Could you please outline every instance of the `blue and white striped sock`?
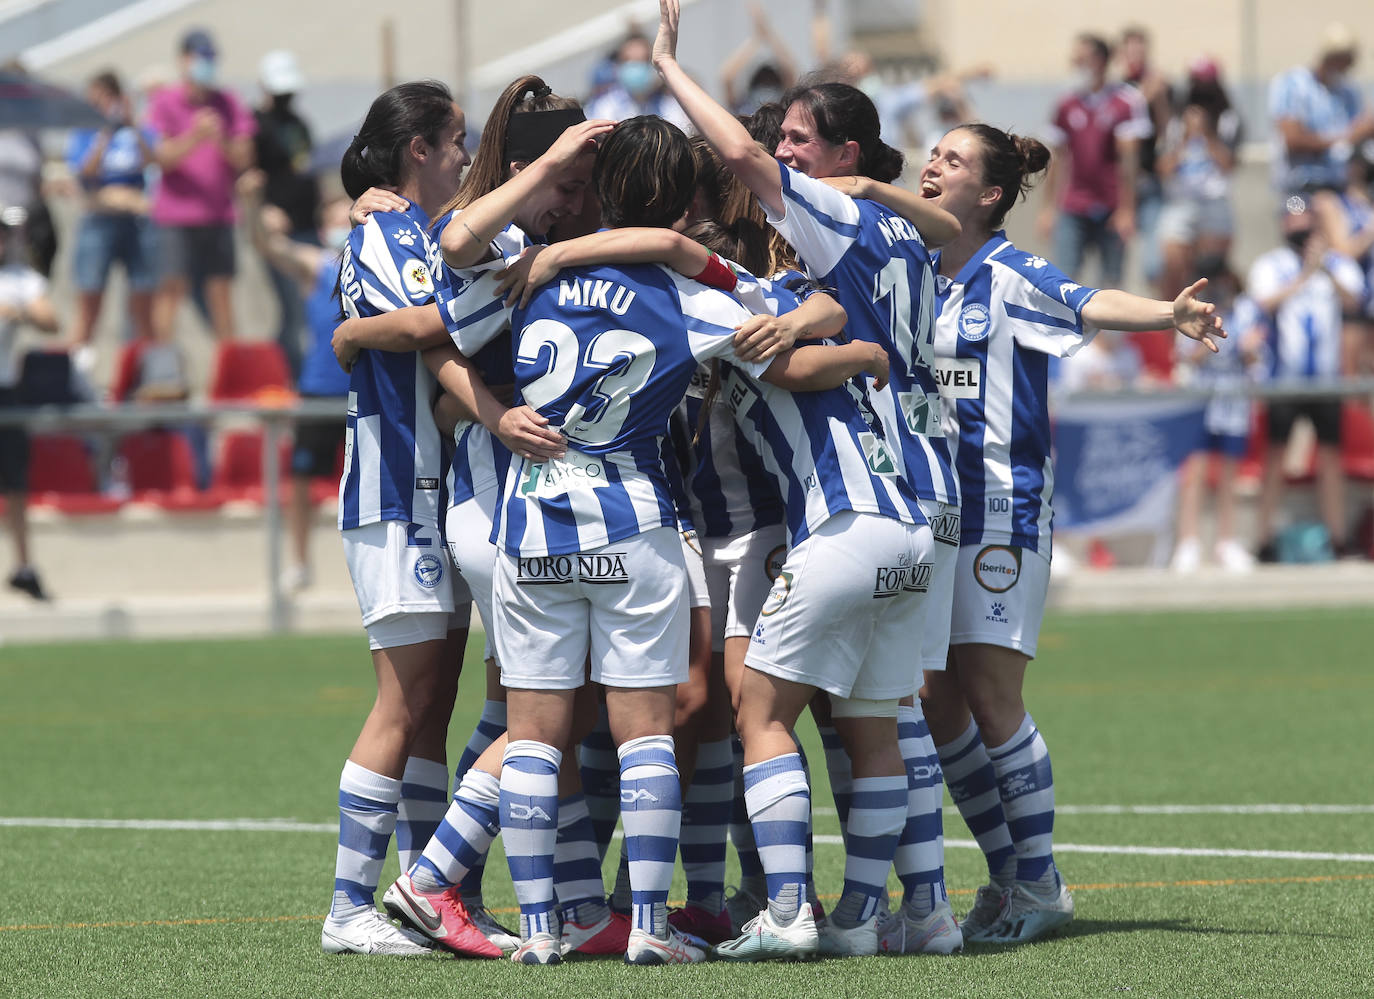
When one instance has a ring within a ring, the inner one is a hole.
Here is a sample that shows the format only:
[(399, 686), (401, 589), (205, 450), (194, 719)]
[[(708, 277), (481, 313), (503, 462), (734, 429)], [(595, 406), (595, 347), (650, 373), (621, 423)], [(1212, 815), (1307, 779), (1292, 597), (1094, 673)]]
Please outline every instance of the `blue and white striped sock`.
[(996, 772), (982, 741), (976, 722), (971, 718), (968, 728), (952, 742), (936, 748), (951, 798), (984, 853), (991, 881), (1000, 887), (1010, 888), (1015, 879), (1016, 853), (1003, 809)]
[(687, 885), (687, 904), (701, 908), (714, 915), (719, 914), (723, 906), (727, 832), (733, 807), (735, 772), (730, 738), (699, 744), (695, 774), (683, 800), (680, 850), (683, 870)]
[(470, 769), (458, 789), (439, 827), (424, 849), (418, 861), (409, 871), (417, 888), (426, 892), (442, 891), (463, 880), (472, 869), (485, 862), (491, 843), (500, 830), (500, 784), (496, 777), (482, 770)]
[(885, 890), (889, 871), (905, 821), (907, 809), (907, 777), (903, 775), (854, 778), (847, 828), (844, 885), (841, 898), (829, 917), (841, 928), (853, 928), (874, 916)]
[(947, 897), (944, 880), (943, 825), (942, 817), (943, 781), (941, 768), (927, 724), (918, 707), (903, 705), (898, 708), (898, 737), (907, 777), (907, 818), (894, 857), (894, 869), (903, 887), (903, 905), (912, 916), (919, 919), (927, 916)]
[(1054, 792), (1052, 771), (1047, 747), (1030, 715), (1026, 714), (1015, 734), (1004, 745), (987, 750), (996, 771), (1002, 804), (1016, 853), (1016, 881), (1038, 883), (1043, 889), (1058, 889), (1059, 881), (1052, 854), (1052, 834), (1054, 819)]
[(510, 871), (521, 913), (521, 935), (526, 941), (538, 933), (553, 933), (557, 931), (553, 882), (558, 813), (558, 775), (562, 753), (554, 747), (530, 739), (509, 742), (504, 756), (500, 784), (500, 812), (502, 833)]
[[(506, 703), (502, 701), (485, 700), (480, 718), (461, 755), (454, 775), (453, 788), (455, 796), (463, 780), (482, 753), (505, 732), (507, 721)], [(459, 885), (460, 894), (465, 900), (475, 904), (482, 904), (483, 882), (487, 856), (484, 852), (463, 877)]]
[(581, 782), (600, 857), (604, 862), (620, 813), (620, 766), (614, 741), (611, 736), (606, 708), (602, 704), (596, 728), (580, 744), (578, 755)]
[(681, 816), (681, 791), (672, 735), (658, 735), (629, 740), (619, 747), (621, 802), (626, 854), (628, 858), (633, 901), (632, 926), (661, 937), (666, 933), (667, 902), (677, 855)]
[(741, 890), (761, 894), (765, 892), (763, 868), (760, 861), (746, 802), (743, 774), (743, 748), (737, 736), (732, 736), (732, 766), (735, 775), (729, 833), (729, 838), (736, 852), (741, 872)]
[[(823, 912), (816, 888), (814, 878), (814, 809), (808, 809), (805, 846), (806, 900), (812, 904), (813, 915), (820, 916)], [(807, 755), (799, 739), (794, 732), (793, 739), (802, 767), (808, 790), (812, 785), (812, 776)]]
[(747, 805), (761, 862), (765, 873), (770, 911), (774, 920), (783, 925), (789, 924), (796, 918), (806, 890), (805, 841), (810, 811), (810, 794), (799, 754), (791, 753), (746, 766), (743, 772)]
[(842, 831), (847, 829), (847, 821), (853, 789), (851, 762), (837, 730), (831, 725), (818, 725), (826, 760), (826, 766), (832, 794), (840, 825)]
[(577, 909), (590, 903), (605, 907), (605, 893), (600, 859), (584, 796), (579, 793), (560, 799), (558, 826), (554, 857), (554, 887), (557, 900), (565, 915), (580, 923), (586, 923)]
[(349, 760), (341, 772), (339, 794), (340, 825), (333, 896), (330, 917), (337, 920), (353, 919), (375, 910), (375, 894), (381, 870), (395, 825), (402, 784), (400, 780), (375, 773)]
[(401, 870), (409, 870), (437, 829), (447, 810), (449, 801), (449, 774), (445, 763), (410, 756), (406, 762), (402, 778), (402, 788), (395, 831), (396, 844)]

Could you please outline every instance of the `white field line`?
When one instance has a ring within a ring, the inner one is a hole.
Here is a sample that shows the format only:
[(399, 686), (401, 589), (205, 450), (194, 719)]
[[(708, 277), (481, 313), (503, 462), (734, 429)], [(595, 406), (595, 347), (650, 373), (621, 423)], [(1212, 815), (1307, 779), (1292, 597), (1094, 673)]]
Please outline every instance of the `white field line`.
[[(308, 823), (285, 819), (173, 820), (134, 820), (0, 817), (0, 827), (19, 828), (97, 829), (146, 831), (289, 832), (334, 833), (338, 825), (331, 823)], [(1267, 850), (1055, 843), (1055, 852), (1123, 855), (1325, 861), (1349, 863), (1374, 863), (1374, 854)], [(843, 845), (842, 836), (817, 833), (812, 841), (819, 845)], [(978, 849), (977, 841), (945, 839), (945, 848)]]
[[(1138, 805), (1102, 804), (1098, 805), (1055, 805), (1056, 815), (1349, 815), (1374, 814), (1374, 805), (1360, 804), (1172, 804)], [(836, 810), (829, 806), (813, 806), (813, 814), (823, 816), (837, 816)], [(957, 807), (948, 804), (944, 810), (946, 814), (958, 815)]]

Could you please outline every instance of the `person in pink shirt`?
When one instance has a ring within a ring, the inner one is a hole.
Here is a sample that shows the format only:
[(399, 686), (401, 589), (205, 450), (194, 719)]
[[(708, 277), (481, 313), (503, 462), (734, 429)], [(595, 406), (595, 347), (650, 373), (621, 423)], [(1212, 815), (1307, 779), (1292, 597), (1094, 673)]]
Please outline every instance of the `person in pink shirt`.
[(149, 105), (146, 124), (156, 134), (155, 159), (162, 172), (150, 214), (159, 231), (161, 281), (155, 308), (155, 329), (160, 340), (171, 341), (176, 313), (191, 283), (203, 285), (206, 307), (216, 339), (228, 340), (234, 333), (230, 286), (235, 272), (233, 228), (235, 217), (233, 194), (237, 176), (253, 165), (255, 119), (233, 94), (216, 86), (217, 52), (212, 38), (204, 30), (191, 30), (181, 42), (182, 83), (161, 89)]
[(1053, 237), (1053, 257), (1070, 277), (1080, 281), (1083, 260), (1088, 248), (1095, 248), (1100, 259), (1102, 286), (1117, 286), (1121, 283), (1125, 245), (1136, 233), (1136, 191), (1140, 141), (1152, 135), (1153, 129), (1145, 102), (1136, 88), (1106, 80), (1111, 48), (1102, 38), (1084, 33), (1075, 40), (1072, 59), (1075, 82), (1073, 91), (1058, 103), (1051, 126), (1053, 156), (1044, 186), (1046, 203), (1038, 224), (1042, 238)]

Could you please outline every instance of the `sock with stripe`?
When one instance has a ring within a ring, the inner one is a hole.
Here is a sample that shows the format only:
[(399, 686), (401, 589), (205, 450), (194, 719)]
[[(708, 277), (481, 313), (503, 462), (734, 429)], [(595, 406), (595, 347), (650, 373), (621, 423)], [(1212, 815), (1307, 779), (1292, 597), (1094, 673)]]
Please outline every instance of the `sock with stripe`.
[(853, 778), (847, 827), (844, 884), (841, 897), (829, 918), (841, 929), (853, 928), (874, 917), (886, 888), (887, 879), (907, 813), (907, 777), (903, 775)]
[(851, 763), (842, 741), (836, 729), (830, 725), (817, 725), (818, 731), (821, 737), (831, 790), (841, 829), (847, 830), (847, 820), (853, 784)]
[(1015, 734), (1004, 744), (987, 751), (996, 770), (1002, 806), (1016, 853), (1016, 881), (1034, 884), (1043, 891), (1058, 891), (1059, 879), (1052, 857), (1052, 834), (1054, 818), (1054, 793), (1052, 771), (1047, 747), (1030, 715), (1026, 714)]
[(402, 784), (401, 780), (377, 774), (348, 759), (342, 769), (338, 798), (340, 821), (334, 888), (330, 919), (342, 921), (358, 918), (375, 909), (375, 895), (381, 870), (395, 825)]
[(667, 931), (667, 902), (677, 856), (681, 817), (681, 790), (672, 735), (659, 735), (630, 740), (619, 747), (621, 801), (625, 848), (632, 891), (632, 927), (663, 937)]
[(606, 708), (602, 704), (596, 727), (579, 745), (578, 758), (581, 782), (600, 857), (604, 861), (620, 814), (620, 766), (614, 741), (611, 736)]
[(447, 810), (449, 801), (449, 774), (445, 763), (410, 756), (403, 772), (401, 797), (399, 801), (395, 836), (400, 868), (404, 871), (411, 867), (437, 829)]
[(992, 883), (1002, 888), (1010, 888), (1015, 879), (1016, 854), (1004, 812), (995, 769), (983, 743), (976, 722), (970, 717), (969, 725), (963, 733), (950, 743), (936, 747), (948, 790), (963, 819), (984, 853)]
[(491, 843), (500, 830), (499, 810), (500, 786), (498, 778), (482, 770), (470, 769), (463, 779), (440, 825), (409, 872), (415, 886), (423, 892), (437, 892), (462, 883), (471, 870), (485, 862)]
[[(479, 720), (460, 756), (454, 776), (453, 788), (455, 797), (461, 783), (483, 752), (505, 732), (507, 721), (506, 703), (502, 701), (485, 700)], [(480, 906), (482, 902), (486, 855), (484, 852), (477, 862), (471, 866), (459, 885), (460, 896), (472, 906)]]
[(554, 747), (531, 740), (518, 740), (509, 742), (504, 756), (499, 791), (501, 828), (510, 871), (520, 909), (520, 929), (522, 938), (528, 940), (537, 933), (557, 933), (553, 884), (558, 815), (558, 775), (562, 754)]
[[(814, 879), (814, 809), (808, 809), (805, 842), (806, 899), (812, 906), (813, 915), (820, 916), (825, 912), (820, 902)], [(812, 787), (812, 777), (807, 755), (799, 739), (794, 734), (793, 738), (796, 751), (800, 759), (807, 787)]]
[(729, 839), (736, 852), (741, 874), (740, 891), (760, 897), (766, 896), (765, 878), (754, 837), (745, 797), (743, 772), (743, 751), (738, 736), (732, 736), (732, 768), (735, 776), (729, 832)]
[(723, 907), (727, 831), (732, 814), (735, 771), (730, 739), (700, 743), (695, 774), (683, 800), (680, 851), (683, 870), (687, 885), (686, 903), (718, 916)]
[(606, 906), (601, 862), (586, 803), (581, 793), (560, 799), (557, 836), (554, 857), (554, 883), (555, 895), (565, 917), (585, 926), (601, 918)]
[(791, 753), (744, 767), (745, 796), (761, 863), (765, 873), (769, 910), (775, 922), (786, 926), (795, 920), (806, 891), (805, 842), (810, 806), (810, 794), (799, 754)]
[(941, 768), (927, 724), (918, 707), (903, 705), (897, 709), (899, 747), (906, 767), (907, 791), (907, 811), (905, 823), (894, 858), (894, 869), (903, 887), (903, 906), (913, 918), (920, 919), (926, 917), (947, 898), (944, 880), (943, 823), (942, 809), (943, 781)]

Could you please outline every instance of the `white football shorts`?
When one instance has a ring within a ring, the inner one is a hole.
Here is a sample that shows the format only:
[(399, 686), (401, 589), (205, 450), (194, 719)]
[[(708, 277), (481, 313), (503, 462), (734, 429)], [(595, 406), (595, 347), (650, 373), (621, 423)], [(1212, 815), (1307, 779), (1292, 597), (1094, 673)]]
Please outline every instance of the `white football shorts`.
[(579, 554), (517, 558), (498, 551), (494, 576), (494, 639), (504, 687), (520, 689), (574, 689), (584, 684), (586, 659), (591, 656), (591, 681), (614, 687), (647, 688), (683, 683), (688, 676), (689, 605), (681, 535), (674, 527), (662, 527)]
[(745, 660), (746, 665), (773, 676), (814, 686), (840, 697), (876, 700), (905, 697), (916, 692), (922, 681), (920, 664), (911, 652), (918, 645), (923, 603), (933, 575), (931, 530), (873, 514), (844, 511), (833, 516), (790, 551), (758, 617)]
[(451, 559), (437, 530), (397, 521), (386, 521), (343, 530), (344, 553), (372, 650), (444, 638), (447, 632), (468, 627), (471, 613), (471, 597), (463, 580), (453, 570)]
[(950, 645), (985, 644), (1014, 649), (1034, 659), (1047, 596), (1050, 560), (1033, 550), (997, 544), (974, 544), (960, 547), (957, 563)]
[(486, 635), (484, 658), (491, 659), (494, 653), (491, 636), (493, 631), (492, 612), (493, 573), (498, 550), (490, 540), (494, 509), (500, 498), (499, 484), (449, 509), (446, 515), (445, 532), (448, 548), (455, 570), (467, 586), (476, 607)]
[(929, 591), (922, 602), (922, 621), (920, 626), (922, 669), (934, 671), (943, 670), (947, 667), (952, 610), (959, 544), (961, 513), (958, 505), (922, 499), (920, 504), (930, 523), (933, 537), (932, 555), (933, 573)]
[(694, 609), (711, 606), (711, 598), (707, 583), (703, 559), (703, 549), (701, 539), (697, 532), (693, 530), (680, 532), (683, 555), (686, 568), (689, 606)]
[(722, 652), (725, 638), (750, 636), (769, 592), (783, 566), (787, 553), (786, 525), (780, 524), (722, 538), (706, 538), (703, 542), (706, 581), (710, 594), (712, 613), (712, 650)]

